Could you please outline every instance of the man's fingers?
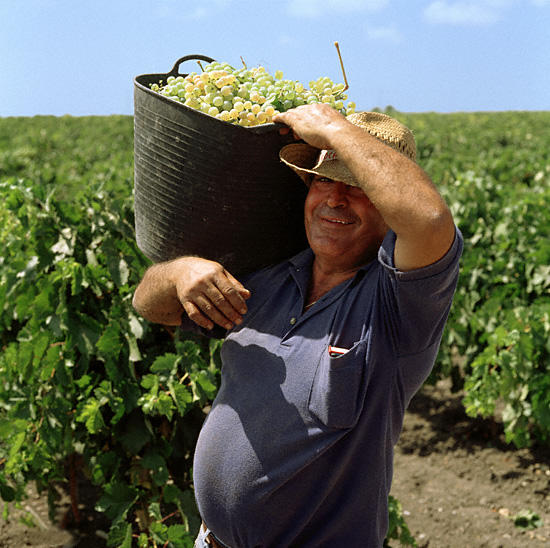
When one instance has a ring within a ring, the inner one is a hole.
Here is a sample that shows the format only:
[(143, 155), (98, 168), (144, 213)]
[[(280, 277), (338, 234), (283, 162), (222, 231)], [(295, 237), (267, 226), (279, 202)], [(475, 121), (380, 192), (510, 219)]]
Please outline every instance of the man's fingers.
[(280, 135), (287, 135), (291, 130), (291, 128), (287, 126), (285, 126), (280, 128), (279, 127), (279, 131), (278, 129)]
[(185, 301), (182, 305), (189, 318), (199, 326), (210, 330), (214, 327), (214, 323), (200, 312), (198, 308), (194, 303), (190, 301)]
[(234, 323), (240, 323), (242, 319), (242, 314), (246, 313), (246, 306), (243, 299), (235, 287), (231, 286), (228, 286), (226, 281), (226, 286), (219, 287), (210, 287), (206, 295), (207, 299), (229, 320)]
[[(210, 320), (226, 329), (233, 327), (233, 320), (227, 316), (220, 308), (221, 302), (218, 298), (218, 303), (214, 303), (207, 295), (200, 295), (195, 300), (195, 304), (203, 315)], [(227, 311), (227, 305), (222, 305), (226, 309)]]
[(200, 268), (196, 271), (191, 283), (183, 284), (178, 295), (181, 303), (189, 318), (199, 326), (210, 329), (216, 324), (230, 330), (234, 324), (241, 324), (243, 314), (247, 312), (245, 299), (250, 298), (250, 292), (235, 278), (218, 264), (215, 268), (211, 268), (210, 262), (205, 263), (208, 268)]
[[(244, 304), (244, 300), (249, 298), (251, 295), (250, 291), (243, 286), (239, 281), (228, 272), (224, 271), (227, 278), (232, 284), (234, 288), (238, 291), (238, 293), (242, 298)], [(246, 311), (246, 305), (245, 305), (243, 314)]]

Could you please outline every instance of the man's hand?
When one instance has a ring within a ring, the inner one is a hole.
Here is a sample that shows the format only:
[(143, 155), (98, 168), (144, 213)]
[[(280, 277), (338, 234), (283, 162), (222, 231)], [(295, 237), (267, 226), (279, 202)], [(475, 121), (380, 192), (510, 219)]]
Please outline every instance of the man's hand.
[(207, 329), (212, 329), (215, 323), (227, 329), (242, 321), (242, 316), (247, 310), (245, 300), (250, 297), (250, 292), (217, 262), (195, 257), (183, 257), (172, 261), (156, 264), (148, 269), (135, 292), (133, 302), (134, 307), (142, 316), (151, 321), (167, 325), (180, 325), (183, 311), (198, 325)]
[(236, 279), (217, 262), (191, 257), (185, 260), (186, 273), (178, 278), (176, 287), (178, 298), (189, 318), (200, 326), (211, 330), (215, 323), (227, 329), (242, 322), (242, 316), (247, 310), (245, 299), (250, 298), (250, 292)]
[(288, 125), (290, 129), (283, 128), (280, 133), (288, 133), (291, 129), (297, 139), (302, 139), (312, 146), (321, 149), (332, 149), (331, 138), (334, 133), (351, 124), (347, 121), (343, 115), (327, 104), (320, 103), (318, 104), (304, 105), (279, 114), (273, 117), (272, 122), (281, 123)]

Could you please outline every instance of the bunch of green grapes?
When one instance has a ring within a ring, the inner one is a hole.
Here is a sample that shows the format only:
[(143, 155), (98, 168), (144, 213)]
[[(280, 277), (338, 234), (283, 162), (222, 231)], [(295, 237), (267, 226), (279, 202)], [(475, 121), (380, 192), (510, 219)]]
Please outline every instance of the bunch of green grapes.
[(285, 80), (281, 71), (276, 71), (274, 76), (270, 75), (263, 66), (237, 69), (226, 63), (212, 62), (204, 67), (201, 73), (193, 72), (186, 76), (168, 77), (166, 84), (152, 84), (150, 89), (180, 103), (226, 122), (234, 123), (243, 126), (253, 126), (271, 122), (273, 115), (304, 104), (319, 103), (327, 103), (344, 115), (351, 114), (355, 109), (355, 103), (350, 101), (345, 105), (346, 97), (344, 83), (334, 84), (330, 78), (322, 77), (309, 83), (311, 89), (306, 89), (299, 81)]

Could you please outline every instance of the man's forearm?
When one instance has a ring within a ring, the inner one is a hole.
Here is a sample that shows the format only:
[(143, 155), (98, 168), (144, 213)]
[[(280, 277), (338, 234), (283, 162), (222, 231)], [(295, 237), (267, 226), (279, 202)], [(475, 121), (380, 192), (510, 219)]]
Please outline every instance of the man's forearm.
[(414, 231), (424, 231), (426, 226), (432, 226), (440, 216), (446, 216), (448, 212), (447, 206), (430, 179), (423, 169), (414, 162), (356, 126), (348, 124), (331, 135), (331, 143), (339, 158), (345, 163), (355, 176), (358, 183), (381, 214), (388, 225), (399, 235)]
[(133, 306), (138, 313), (151, 322), (175, 326), (181, 324), (181, 316), (184, 310), (182, 305), (178, 298), (176, 286), (174, 279), (175, 274), (173, 271), (175, 267), (174, 261), (163, 263), (159, 263), (152, 266), (145, 273), (142, 280), (136, 289), (133, 298)]
[(395, 258), (396, 266), (404, 270), (414, 269), (431, 263), (442, 257), (451, 245), (454, 237), (454, 224), (450, 210), (431, 180), (421, 167), (405, 156), (354, 125), (347, 124), (332, 132), (330, 139), (331, 145), (341, 160), (345, 162), (360, 186), (378, 210), (386, 223), (397, 235)]

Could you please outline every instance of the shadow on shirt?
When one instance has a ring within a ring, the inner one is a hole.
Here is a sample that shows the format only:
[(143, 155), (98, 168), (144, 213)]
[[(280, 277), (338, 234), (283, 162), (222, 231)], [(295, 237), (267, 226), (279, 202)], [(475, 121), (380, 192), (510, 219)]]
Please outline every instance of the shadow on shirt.
[[(299, 461), (308, 460), (306, 448), (308, 437), (308, 430), (306, 422), (306, 410), (297, 408), (296, 402), (307, 402), (313, 372), (288, 370), (283, 359), (257, 345), (242, 346), (233, 340), (226, 340), (223, 350), (224, 380), (214, 404), (212, 416), (219, 424), (210, 426), (229, 428), (231, 432), (226, 431), (224, 437), (229, 444), (240, 446), (238, 453), (241, 459), (249, 460), (248, 465), (256, 466), (252, 461), (257, 460), (258, 471), (248, 471), (272, 479), (288, 478), (293, 469), (300, 466)], [(240, 424), (235, 422), (234, 414), (222, 408), (227, 405), (237, 414)], [(254, 455), (247, 451), (246, 445), (250, 446)], [(251, 482), (259, 478), (250, 477)]]

